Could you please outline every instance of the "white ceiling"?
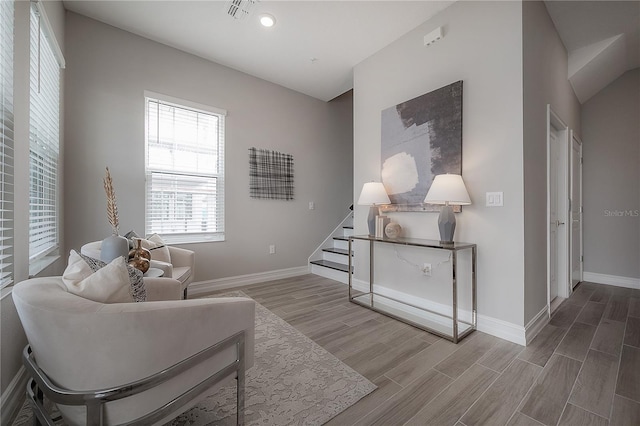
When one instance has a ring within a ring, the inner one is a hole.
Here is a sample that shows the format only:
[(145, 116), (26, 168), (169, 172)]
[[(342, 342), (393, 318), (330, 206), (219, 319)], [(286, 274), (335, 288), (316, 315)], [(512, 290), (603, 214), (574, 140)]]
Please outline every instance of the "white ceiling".
[[(236, 20), (226, 15), (228, 1), (82, 1), (64, 0), (67, 9), (125, 30), (325, 101), (332, 99), (353, 87), (352, 71), (354, 66), (449, 6), (454, 1), (275, 1), (263, 0), (257, 3), (249, 17), (243, 20)], [(257, 23), (260, 13), (268, 13), (276, 17), (276, 25), (268, 30)]]
[(625, 72), (640, 66), (640, 1), (546, 1), (546, 7), (568, 52), (569, 58), (568, 77), (580, 102), (583, 103)]
[[(194, 1), (190, 0), (164, 1), (63, 0), (67, 9), (125, 30), (322, 100), (328, 101), (352, 88), (354, 66), (449, 6), (453, 1), (422, 0), (418, 1), (333, 1), (311, 0), (281, 1), (263, 0), (258, 2), (247, 19), (236, 20), (227, 15), (228, 0)], [(579, 100), (583, 103), (627, 70), (640, 66), (640, 1), (568, 1), (546, 0), (546, 6), (569, 55), (568, 77)], [(270, 30), (259, 25), (258, 18), (261, 13), (268, 13), (276, 17), (276, 25)]]

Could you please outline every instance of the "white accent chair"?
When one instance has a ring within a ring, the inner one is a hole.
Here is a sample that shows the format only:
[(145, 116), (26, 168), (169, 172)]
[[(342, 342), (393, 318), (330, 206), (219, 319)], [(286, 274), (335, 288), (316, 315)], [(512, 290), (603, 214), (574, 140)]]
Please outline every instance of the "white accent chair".
[[(193, 251), (171, 246), (167, 246), (171, 257), (171, 263), (164, 262), (156, 260), (151, 260), (149, 267), (161, 269), (164, 273), (163, 277), (177, 279), (180, 283), (180, 289), (183, 294), (183, 298), (187, 300), (187, 293), (188, 287), (193, 280), (193, 275), (195, 267), (195, 254)], [(100, 259), (101, 247), (102, 241), (98, 241), (85, 244), (80, 248), (83, 255), (98, 259)]]
[[(238, 424), (243, 423), (244, 393), (244, 371), (254, 364), (254, 336), (255, 302), (247, 298), (219, 298), (104, 304), (85, 299), (68, 292), (60, 276), (25, 280), (13, 287), (13, 298), (29, 343), (25, 351), (25, 365), (31, 377), (28, 389), (36, 415), (42, 423), (51, 424), (42, 403), (42, 393), (57, 404), (67, 425), (164, 424), (235, 378), (238, 386)], [(149, 300), (167, 297), (181, 298), (173, 279), (145, 279)]]

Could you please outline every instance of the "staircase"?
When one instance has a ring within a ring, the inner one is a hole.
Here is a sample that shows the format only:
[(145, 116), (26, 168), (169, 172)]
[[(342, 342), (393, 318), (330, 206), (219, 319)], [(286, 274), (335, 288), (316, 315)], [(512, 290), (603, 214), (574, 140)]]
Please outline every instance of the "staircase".
[(309, 258), (310, 273), (318, 275), (347, 284), (348, 282), (348, 265), (349, 261), (348, 242), (348, 237), (353, 235), (353, 214), (351, 211), (349, 214), (324, 242), (314, 252)]

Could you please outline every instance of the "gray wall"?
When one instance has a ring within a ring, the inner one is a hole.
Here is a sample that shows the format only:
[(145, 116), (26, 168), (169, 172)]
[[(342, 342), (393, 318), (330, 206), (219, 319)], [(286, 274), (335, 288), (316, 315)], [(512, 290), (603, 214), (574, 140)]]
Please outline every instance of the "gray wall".
[[(79, 248), (86, 242), (100, 240), (109, 234), (102, 181), (105, 165), (110, 167), (118, 200), (122, 233), (132, 229), (143, 234), (145, 213), (144, 154), (144, 89), (228, 110), (226, 130), (226, 242), (184, 245), (196, 252), (195, 282), (307, 265), (307, 258), (347, 213), (352, 199), (352, 103), (350, 93), (332, 102), (326, 103), (76, 14), (67, 11), (66, 31), (67, 59), (65, 165), (66, 249)], [(250, 199), (248, 192), (248, 150), (252, 146), (293, 154), (295, 171), (295, 202)], [(276, 244), (278, 254), (268, 255), (269, 244)], [(316, 210), (307, 209), (310, 201), (315, 202)]]
[(567, 53), (542, 1), (526, 1), (522, 3), (524, 121), (523, 134), (524, 154), (523, 158), (524, 184), (524, 256), (525, 260), (524, 273), (524, 323), (526, 324), (547, 305), (547, 228), (546, 224), (547, 210), (547, 183), (546, 179), (547, 169), (546, 136), (547, 128), (547, 104), (549, 104), (568, 126), (580, 135), (580, 106), (567, 78)]
[[(520, 2), (458, 2), (356, 66), (354, 74), (354, 195), (359, 195), (364, 182), (380, 179), (381, 110), (463, 79), (463, 176), (473, 203), (457, 215), (456, 240), (478, 243), (478, 312), (482, 319), (499, 320), (521, 330), (523, 323), (523, 238), (522, 67), (522, 7)], [(395, 213), (389, 215), (403, 227), (405, 235), (438, 240), (437, 213)], [(390, 285), (423, 290), (423, 298), (435, 297), (433, 290), (449, 293), (450, 284), (446, 281), (436, 283), (414, 273), (413, 281), (407, 276)], [(395, 263), (379, 267), (378, 276), (390, 275), (407, 267), (391, 251), (386, 259)], [(504, 208), (485, 208), (486, 191), (504, 191)], [(355, 206), (355, 233), (366, 233), (367, 206)], [(423, 36), (439, 26), (444, 26), (444, 38), (429, 47), (423, 47)], [(356, 250), (356, 262), (366, 262), (367, 252)], [(403, 250), (400, 254), (407, 258), (413, 255)], [(359, 279), (369, 279), (359, 274)]]
[(586, 102), (582, 108), (582, 133), (584, 162), (583, 166), (584, 200), (584, 270), (588, 272), (636, 279), (640, 279), (640, 218), (638, 212), (640, 204), (640, 69), (637, 68), (624, 74)]
[[(16, 212), (14, 223), (14, 278), (16, 283), (29, 278), (29, 257), (28, 238), (29, 226), (28, 215), (22, 213), (28, 211), (29, 207), (29, 83), (29, 40), (30, 4), (26, 1), (15, 2), (14, 71), (15, 167), (15, 190), (14, 207)], [(7, 387), (22, 365), (21, 352), (27, 342), (11, 296), (11, 287), (2, 291), (0, 303), (0, 390), (3, 395)], [(45, 1), (44, 5), (51, 26), (61, 50), (65, 52), (64, 38), (65, 26), (65, 12), (61, 1)], [(42, 276), (59, 274), (63, 269), (63, 260), (59, 259), (37, 275)], [(61, 71), (61, 87), (64, 87), (65, 73)], [(61, 116), (64, 110), (64, 96), (62, 95)], [(64, 129), (61, 125), (61, 145), (64, 137)], [(61, 169), (63, 160), (61, 157)]]

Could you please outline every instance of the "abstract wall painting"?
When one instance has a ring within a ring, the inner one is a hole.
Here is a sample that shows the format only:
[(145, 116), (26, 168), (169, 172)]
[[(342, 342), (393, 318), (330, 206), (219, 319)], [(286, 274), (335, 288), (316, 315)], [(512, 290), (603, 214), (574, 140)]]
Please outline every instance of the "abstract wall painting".
[(290, 200), (294, 200), (294, 184), (293, 157), (292, 155), (264, 149), (249, 148), (250, 193), (250, 197), (258, 199)]
[(462, 80), (441, 88), (382, 111), (381, 122), (381, 177), (392, 204), (380, 208), (384, 211), (439, 211), (439, 206), (424, 204), (424, 199), (436, 175), (448, 173), (462, 174)]

